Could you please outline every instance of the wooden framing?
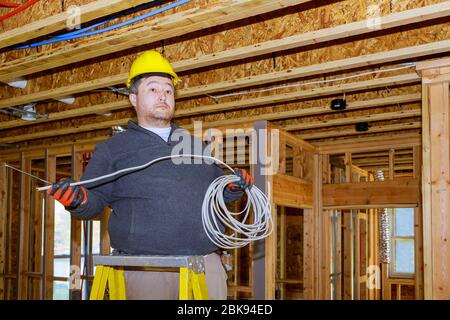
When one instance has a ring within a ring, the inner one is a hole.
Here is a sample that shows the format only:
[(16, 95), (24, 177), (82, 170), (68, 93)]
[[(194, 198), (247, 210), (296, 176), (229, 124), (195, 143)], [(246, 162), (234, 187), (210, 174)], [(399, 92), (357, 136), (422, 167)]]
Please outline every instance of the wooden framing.
[[(353, 300), (353, 287), (352, 283), (354, 266), (353, 251), (353, 231), (352, 224), (353, 210), (342, 210), (343, 220), (343, 240), (344, 244), (343, 249), (343, 271), (342, 269), (343, 277), (343, 291), (342, 300)], [(350, 152), (346, 152), (344, 156), (345, 172), (345, 179), (346, 183), (352, 183), (352, 156)], [(323, 191), (324, 193), (323, 198), (326, 206), (327, 197), (326, 186), (323, 186)]]
[[(28, 299), (28, 267), (29, 241), (30, 195), (31, 182), (29, 176), (21, 175), (20, 194), (20, 234), (18, 262), (18, 273), (17, 277), (18, 289), (18, 297), (20, 300), (24, 300)], [(26, 158), (21, 154), (21, 171), (30, 172), (31, 166), (31, 160)]]
[[(305, 0), (292, 1), (294, 0), (263, 1), (253, 4), (247, 0), (241, 0), (231, 4), (221, 4), (206, 10), (197, 10), (189, 9), (173, 15), (141, 24), (140, 28), (136, 28), (120, 35), (112, 35), (98, 41), (80, 45), (76, 43), (63, 50), (56, 50), (41, 57), (32, 57), (18, 61), (13, 61), (0, 69), (0, 82), (33, 73), (127, 49), (131, 47), (177, 36), (205, 28), (222, 24), (245, 17), (249, 17), (289, 6), (309, 2)], [(369, 23), (365, 20), (346, 24), (332, 28), (315, 31), (270, 42), (270, 45), (263, 45), (244, 47), (233, 50), (234, 55), (242, 59), (250, 57), (299, 47), (368, 33), (375, 31), (367, 27)], [(380, 28), (385, 29), (392, 28), (446, 16), (450, 14), (450, 8), (447, 2), (441, 3), (421, 8), (412, 9), (382, 17), (380, 17)], [(210, 55), (216, 61), (221, 58), (220, 63), (231, 61), (225, 57), (231, 54), (228, 52), (226, 56)], [(208, 66), (213, 63), (205, 56), (197, 60), (202, 60), (203, 64), (197, 67)], [(154, 29), (149, 32), (148, 28)]]
[[(422, 225), (423, 217), (423, 205), (422, 200), (423, 194), (423, 190), (421, 190), (421, 196), (419, 200), (419, 207), (414, 209), (414, 228), (415, 258), (415, 300), (423, 300), (424, 296), (424, 263), (423, 240), (423, 223)], [(420, 147), (417, 146), (413, 148), (413, 156), (414, 162), (413, 179), (422, 179), (422, 153)], [(421, 182), (421, 187), (423, 185)]]
[[(4, 162), (0, 162), (0, 273), (5, 275), (6, 271), (6, 253), (7, 245), (6, 241), (7, 219), (7, 210), (8, 184), (7, 169)], [(5, 278), (2, 274), (0, 277), (0, 299), (4, 299), (6, 295), (5, 288)]]
[[(71, 232), (70, 255), (70, 259), (71, 281), (69, 281), (69, 295), (71, 300), (81, 300), (81, 287), (78, 287), (78, 284), (81, 284), (81, 278), (78, 278), (77, 272), (74, 270), (80, 270), (80, 276), (82, 271), (81, 260), (81, 244), (82, 221), (74, 216), (71, 216)], [(82, 175), (82, 159), (81, 154), (76, 152), (75, 147), (76, 146), (72, 146), (72, 172), (71, 176), (74, 180), (79, 181)], [(85, 257), (87, 256), (85, 252)]]
[(304, 277), (303, 282), (304, 294), (303, 292), (304, 299), (309, 300), (315, 299), (315, 274), (316, 274), (315, 269), (316, 264), (315, 261), (315, 251), (316, 249), (314, 241), (315, 234), (314, 229), (313, 230), (315, 221), (313, 213), (313, 209), (304, 209), (304, 219), (303, 217), (304, 225), (304, 230), (303, 267), (303, 273)]
[[(265, 97), (241, 100), (239, 103), (233, 102), (228, 102), (197, 107), (180, 110), (175, 112), (175, 118), (199, 115), (203, 113), (207, 113), (222, 112), (236, 109), (236, 107), (243, 108), (247, 108), (297, 100), (308, 98), (366, 89), (371, 89), (388, 85), (395, 85), (413, 83), (419, 81), (419, 77), (415, 74), (411, 73), (397, 76), (387, 77), (353, 83), (339, 85), (317, 89), (276, 95), (272, 95), (269, 99)], [(0, 138), (0, 143), (12, 143), (20, 141), (77, 133), (107, 128), (120, 125), (126, 125), (129, 119), (108, 120), (91, 124), (81, 125), (77, 127), (50, 130), (34, 133)], [(414, 124), (408, 128), (415, 128), (418, 127)], [(416, 111), (409, 116), (418, 115)], [(408, 124), (402, 125), (403, 126), (408, 127)], [(376, 132), (372, 128), (371, 131)]]
[(114, 34), (83, 44), (78, 43), (70, 44), (60, 49), (55, 49), (43, 55), (30, 56), (25, 59), (17, 59), (3, 65), (0, 69), (0, 81), (6, 81), (26, 75), (105, 55), (146, 44), (183, 35), (192, 32), (269, 12), (293, 5), (309, 2), (311, 0), (264, 0), (256, 2), (249, 0), (236, 0), (231, 3), (225, 2), (206, 9), (200, 9), (196, 8), (188, 9), (172, 15), (141, 23), (138, 28), (129, 26), (126, 31), (119, 34)]
[(311, 182), (302, 181), (297, 178), (281, 174), (278, 174), (273, 177), (273, 201), (280, 205), (299, 208), (312, 208), (313, 198), (313, 188)]
[[(209, 129), (245, 129), (238, 134), (239, 146), (218, 139), (211, 143), (224, 146), (224, 156), (239, 150), (245, 160), (234, 167), (249, 169), (257, 184), (270, 198), (275, 230), (268, 238), (251, 244), (234, 256), (235, 268), (229, 291), (231, 297), (254, 299), (291, 298), (288, 289), (292, 284), (303, 284), (302, 295), (293, 298), (316, 299), (359, 299), (402, 298), (406, 286), (414, 287), (416, 299), (450, 299), (450, 167), (450, 41), (446, 27), (450, 14), (450, 1), (378, 3), (380, 11), (374, 22), (367, 5), (354, 0), (343, 2), (317, 2), (309, 0), (216, 0), (190, 3), (123, 29), (84, 39), (20, 52), (9, 46), (61, 31), (67, 21), (64, 13), (4, 32), (0, 40), (3, 61), (0, 65), (0, 109), (37, 103), (38, 113), (48, 113), (50, 118), (24, 122), (18, 110), (0, 110), (0, 165), (8, 163), (52, 182), (64, 175), (80, 180), (83, 169), (83, 152), (93, 150), (96, 144), (109, 138), (110, 127), (127, 124), (134, 116), (128, 99), (110, 86), (124, 85), (132, 59), (144, 50), (156, 49), (169, 59), (180, 80), (174, 121), (204, 139)], [(37, 181), (0, 167), (0, 299), (53, 299), (53, 281), (74, 280), (72, 274), (54, 277), (55, 202), (44, 193), (34, 192)], [(378, 207), (414, 207), (415, 278), (404, 280), (389, 275), (385, 264), (381, 273), (385, 290), (364, 288), (373, 275), (364, 267), (379, 266)], [(295, 211), (302, 213), (303, 278), (291, 279), (288, 273), (290, 262), (276, 258), (291, 253), (286, 238)], [(77, 0), (81, 10), (81, 22), (90, 21), (149, 1), (112, 0)], [(71, 222), (70, 265), (81, 267), (81, 222), (73, 218)], [(100, 219), (100, 252), (109, 255), (111, 245), (108, 233), (109, 209)], [(278, 168), (268, 174), (262, 160), (272, 159), (279, 148)], [(330, 101), (341, 97), (348, 100), (345, 111), (330, 110)], [(21, 89), (4, 82), (27, 76), (28, 87)], [(53, 100), (76, 94), (76, 103), (68, 107)], [(370, 121), (368, 132), (356, 132), (353, 124)], [(262, 143), (255, 147), (253, 136), (256, 130), (263, 131)], [(373, 170), (382, 170), (387, 181), (374, 181)], [(4, 25), (5, 29), (20, 25), (23, 19), (19, 16)], [(32, 19), (49, 15), (35, 6)], [(71, 286), (70, 297), (79, 300), (81, 291)], [(330, 277), (341, 271), (339, 282), (330, 285)], [(52, 4), (51, 11), (60, 12), (66, 4)], [(203, 121), (201, 130), (193, 125)], [(93, 279), (86, 275), (86, 283)]]
[[(116, 102), (68, 110), (54, 113), (50, 113), (48, 119), (42, 118), (32, 122), (28, 122), (21, 120), (15, 120), (0, 122), (0, 129), (16, 128), (33, 124), (44, 123), (73, 117), (108, 112), (132, 106), (127, 100), (121, 100)], [(249, 117), (243, 117), (236, 119), (222, 120), (204, 123), (204, 127), (224, 127), (228, 125), (264, 120), (277, 120), (305, 116), (317, 115), (332, 112), (328, 105), (321, 107), (315, 107), (304, 109), (272, 113)], [(346, 108), (347, 111), (359, 110), (364, 109), (396, 104), (417, 102), (421, 101), (421, 97), (420, 93), (407, 94), (364, 101), (359, 101), (349, 102)]]
[[(2, 37), (0, 41), (0, 49), (20, 43), (61, 30), (67, 27), (68, 14), (64, 12), (45, 19), (40, 20), (12, 30), (2, 33)], [(139, 5), (148, 1), (144, 0), (138, 0), (130, 2), (129, 0), (99, 0), (80, 7), (80, 23), (84, 23), (95, 19), (121, 11), (125, 9)]]
[[(298, 137), (307, 140), (329, 138), (334, 137), (339, 136), (337, 137), (362, 134), (353, 129), (343, 129), (338, 131), (334, 130), (311, 133), (301, 134), (303, 133), (298, 134)], [(391, 124), (378, 126), (374, 126), (370, 127), (368, 133), (382, 133), (391, 131), (402, 130), (406, 130), (417, 129), (421, 128), (421, 121), (412, 121), (398, 124)], [(353, 121), (350, 119), (348, 120), (340, 120), (341, 122), (345, 121), (349, 122)], [(380, 116), (384, 118), (384, 115)]]
[(318, 255), (318, 294), (317, 299), (330, 300), (331, 296), (331, 281), (330, 277), (331, 271), (330, 267), (331, 257), (331, 210), (324, 210), (323, 205), (323, 194), (322, 190), (324, 182), (329, 182), (331, 178), (329, 156), (327, 155), (319, 155), (318, 162), (318, 169), (315, 189), (315, 196), (314, 203), (317, 211), (318, 221), (317, 229), (318, 249), (317, 253)]
[(368, 152), (384, 150), (391, 148), (399, 149), (407, 147), (417, 146), (421, 146), (421, 138), (418, 132), (414, 134), (401, 134), (384, 135), (377, 137), (369, 137), (352, 140), (338, 141), (318, 143), (318, 148), (321, 153), (328, 154), (337, 154), (342, 153), (342, 150), (346, 150), (353, 153), (356, 152)]
[[(358, 116), (346, 118), (333, 119), (331, 120), (316, 122), (307, 122), (294, 124), (285, 126), (284, 129), (288, 131), (300, 130), (304, 130), (324, 127), (346, 125), (361, 122), (379, 121), (406, 118), (413, 117), (417, 117), (421, 115), (421, 109), (414, 109), (412, 110), (405, 110), (385, 113), (368, 115), (364, 116)], [(304, 137), (307, 135), (303, 135)], [(358, 132), (355, 133), (358, 134)]]
[(423, 94), (423, 171), (423, 236), (424, 268), (424, 299), (450, 299), (450, 245), (447, 240), (450, 235), (449, 213), (450, 201), (450, 191), (449, 187), (450, 173), (450, 158), (449, 141), (450, 129), (449, 90), (450, 58), (425, 62), (417, 64), (417, 71), (422, 76)]
[[(450, 39), (437, 42), (372, 54), (334, 61), (303, 67), (259, 75), (230, 81), (226, 81), (179, 90), (177, 93), (177, 98), (193, 97), (214, 92), (241, 89), (245, 87), (266, 84), (273, 82), (284, 81), (326, 73), (372, 65), (395, 61), (448, 51), (450, 48)], [(126, 81), (128, 74), (124, 73), (75, 84), (2, 100), (0, 103), (0, 108), (31, 103), (48, 99), (55, 99), (65, 96), (121, 84)], [(124, 108), (130, 106), (126, 99), (121, 104), (111, 103), (109, 108), (107, 108), (108, 104), (83, 108), (85, 113), (76, 114), (77, 111), (84, 112), (81, 110), (69, 110), (64, 113), (60, 111), (60, 116), (73, 114), (78, 115), (89, 114), (90, 110), (94, 110), (99, 109), (93, 113), (112, 111), (119, 108)], [(199, 67), (193, 61), (188, 59), (187, 61), (180, 61), (173, 63), (174, 71), (186, 71), (189, 69), (194, 69)], [(37, 121), (50, 121), (58, 115), (50, 114), (48, 120), (44, 119)], [(228, 51), (217, 53), (213, 56), (216, 57), (222, 55), (226, 56)], [(252, 46), (251, 51), (264, 45), (267, 43), (262, 43), (257, 46)], [(197, 63), (204, 60), (200, 57), (196, 59)], [(233, 60), (238, 58), (231, 55)]]
[(405, 207), (417, 206), (420, 198), (420, 188), (419, 181), (414, 179), (400, 179), (391, 181), (369, 182), (331, 184), (323, 185), (324, 207), (335, 208), (347, 207), (358, 208), (383, 207), (391, 208), (392, 207), (407, 206)]
[[(55, 202), (51, 196), (45, 195), (44, 241), (44, 257), (45, 257), (43, 270), (44, 282), (44, 287), (45, 297), (42, 299), (48, 300), (52, 300), (53, 298), (54, 252), (54, 236), (55, 214)], [(46, 149), (45, 156), (45, 163), (46, 171), (45, 176), (47, 181), (56, 181), (56, 155), (50, 155), (48, 149)]]

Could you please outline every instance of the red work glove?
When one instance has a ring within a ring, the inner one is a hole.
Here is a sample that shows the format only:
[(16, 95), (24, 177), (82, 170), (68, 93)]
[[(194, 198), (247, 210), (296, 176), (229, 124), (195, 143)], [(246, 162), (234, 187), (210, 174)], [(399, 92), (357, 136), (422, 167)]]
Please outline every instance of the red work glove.
[(250, 190), (254, 183), (254, 181), (252, 177), (248, 174), (246, 170), (242, 169), (234, 169), (235, 173), (240, 179), (239, 181), (231, 183), (227, 186), (231, 191), (235, 192), (242, 191), (248, 188)]
[(70, 186), (70, 183), (76, 182), (72, 179), (68, 178), (63, 178), (59, 182), (52, 184), (51, 188), (47, 190), (47, 194), (52, 196), (56, 200), (58, 201), (66, 207), (71, 210), (78, 208), (81, 204), (85, 204), (87, 201), (87, 193), (85, 188), (81, 185), (74, 186)]

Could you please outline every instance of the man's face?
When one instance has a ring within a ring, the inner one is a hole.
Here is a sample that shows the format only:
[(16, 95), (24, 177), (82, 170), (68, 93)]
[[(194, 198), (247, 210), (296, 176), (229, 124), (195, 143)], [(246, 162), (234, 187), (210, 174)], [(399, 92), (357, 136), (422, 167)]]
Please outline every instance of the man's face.
[(135, 108), (138, 118), (138, 120), (145, 119), (145, 122), (150, 123), (153, 121), (170, 121), (173, 117), (175, 106), (175, 91), (171, 80), (167, 78), (158, 76), (149, 76), (151, 77), (144, 78), (139, 85), (137, 90), (137, 94), (130, 94), (129, 98), (131, 103)]

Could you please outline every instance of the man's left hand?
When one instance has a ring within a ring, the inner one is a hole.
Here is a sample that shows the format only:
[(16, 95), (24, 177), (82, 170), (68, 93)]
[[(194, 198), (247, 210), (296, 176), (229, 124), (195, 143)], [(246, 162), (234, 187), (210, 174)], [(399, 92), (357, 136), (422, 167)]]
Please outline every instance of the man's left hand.
[(254, 181), (252, 177), (247, 172), (245, 169), (240, 169), (236, 168), (238, 169), (234, 169), (235, 173), (240, 179), (239, 181), (228, 184), (228, 188), (232, 191), (234, 192), (243, 191), (248, 188), (250, 190), (254, 183)]

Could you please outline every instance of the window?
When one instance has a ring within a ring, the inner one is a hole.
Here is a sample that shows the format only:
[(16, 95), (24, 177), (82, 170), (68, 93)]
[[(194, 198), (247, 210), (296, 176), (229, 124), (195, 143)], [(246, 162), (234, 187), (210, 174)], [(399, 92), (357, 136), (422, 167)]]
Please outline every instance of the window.
[[(70, 275), (70, 252), (71, 230), (71, 217), (70, 212), (66, 211), (63, 205), (56, 201), (55, 202), (54, 257), (54, 265), (53, 300), (69, 300), (69, 284), (68, 279)], [(92, 254), (100, 254), (100, 221), (93, 221), (92, 226)], [(81, 268), (84, 269), (84, 236), (83, 227), (82, 225), (81, 240)], [(87, 300), (87, 293), (83, 289), (83, 298)], [(82, 269), (81, 274), (86, 274)]]
[(69, 277), (70, 269), (70, 240), (71, 234), (70, 213), (66, 211), (63, 205), (56, 201), (55, 202), (55, 213), (54, 246), (54, 277), (60, 278), (58, 280), (54, 280), (53, 285), (54, 285), (53, 296), (53, 300), (69, 300), (69, 285), (67, 281), (62, 281), (62, 278)]
[(390, 267), (390, 277), (414, 277), (414, 208), (397, 208), (392, 210), (392, 238), (391, 247), (392, 261)]

